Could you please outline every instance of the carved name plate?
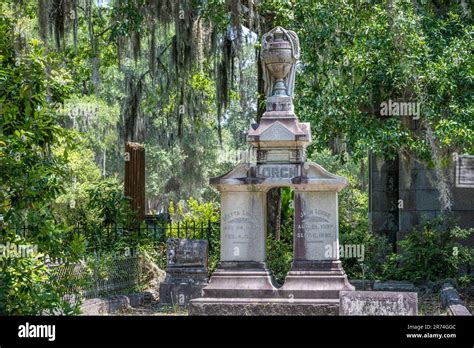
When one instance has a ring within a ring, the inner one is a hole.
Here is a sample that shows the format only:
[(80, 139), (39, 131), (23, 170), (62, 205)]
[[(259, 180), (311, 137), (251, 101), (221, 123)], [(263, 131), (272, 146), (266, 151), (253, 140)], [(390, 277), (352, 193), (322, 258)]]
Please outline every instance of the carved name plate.
[(207, 267), (208, 261), (208, 242), (205, 240), (171, 238), (167, 240), (167, 262), (168, 266), (179, 267), (181, 266), (186, 267)]
[(262, 178), (266, 178), (274, 180), (275, 179), (290, 179), (301, 175), (301, 165), (271, 164), (264, 164), (262, 165), (257, 165), (256, 176)]
[(336, 260), (339, 258), (338, 251), (338, 217), (337, 192), (295, 192), (295, 214), (294, 233), (295, 259), (300, 260)]
[(369, 315), (380, 316), (417, 315), (418, 300), (416, 292), (397, 292), (375, 291), (340, 291), (340, 307), (339, 305), (340, 315)]
[(223, 192), (221, 195), (222, 212), (221, 219), (221, 261), (264, 261), (265, 247), (264, 212), (263, 205), (265, 194), (262, 192)]
[(464, 155), (459, 157), (456, 165), (456, 187), (474, 188), (474, 156)]

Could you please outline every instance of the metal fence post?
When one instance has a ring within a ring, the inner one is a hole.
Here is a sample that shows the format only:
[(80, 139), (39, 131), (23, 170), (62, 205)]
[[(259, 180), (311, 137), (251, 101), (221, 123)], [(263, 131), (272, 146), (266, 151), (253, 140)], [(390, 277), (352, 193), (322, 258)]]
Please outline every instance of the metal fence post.
[(211, 242), (212, 226), (211, 221), (209, 218), (208, 223), (207, 236), (208, 244), (209, 252), (211, 249), (212, 244)]

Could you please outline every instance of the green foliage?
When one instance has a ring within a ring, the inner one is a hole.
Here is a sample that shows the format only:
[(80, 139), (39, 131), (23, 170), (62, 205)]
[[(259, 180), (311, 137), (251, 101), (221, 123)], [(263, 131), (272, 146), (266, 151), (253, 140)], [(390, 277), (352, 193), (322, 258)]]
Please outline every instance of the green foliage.
[(80, 222), (86, 222), (93, 219), (91, 216), (92, 212), (88, 209), (87, 205), (89, 201), (89, 191), (95, 187), (101, 178), (99, 169), (93, 160), (94, 152), (85, 146), (85, 140), (81, 138), (80, 134), (76, 133), (73, 138), (75, 142), (74, 148), (69, 148), (59, 147), (53, 152), (57, 155), (61, 157), (67, 150), (68, 158), (66, 171), (68, 175), (67, 178), (63, 183), (63, 191), (55, 200), (53, 204), (52, 209), (56, 221), (60, 222), (68, 226), (73, 226)]
[(473, 262), (473, 252), (472, 248), (463, 246), (460, 242), (466, 239), (470, 234), (474, 232), (474, 229), (462, 229), (457, 226), (448, 228), (446, 226), (446, 221), (442, 218), (428, 220), (413, 231), (404, 239), (399, 242), (400, 250), (399, 254), (392, 254), (383, 268), (385, 278), (409, 280), (417, 282), (422, 281), (428, 281), (441, 280), (447, 278), (458, 278), (461, 267), (468, 265)]
[(268, 266), (276, 283), (283, 284), (285, 278), (290, 269), (293, 258), (293, 225), (292, 220), (288, 220), (285, 224), (281, 226), (281, 231), (280, 240), (276, 240), (270, 235), (267, 236), (266, 244), (267, 260)]
[[(0, 173), (0, 213), (3, 223), (0, 227), (0, 244), (5, 245), (21, 245), (36, 246), (41, 255), (33, 256), (14, 255), (0, 258), (0, 312), (7, 314), (29, 314), (56, 313), (71, 314), (77, 312), (77, 306), (69, 305), (63, 298), (67, 285), (67, 280), (55, 280), (45, 264), (45, 255), (52, 257), (61, 257), (68, 254), (67, 246), (63, 242), (62, 236), (65, 232), (64, 226), (57, 224), (52, 215), (51, 204), (63, 190), (63, 182), (67, 177), (65, 162), (67, 158), (66, 150), (62, 155), (56, 155), (53, 150), (59, 146), (70, 147), (70, 136), (59, 124), (56, 108), (70, 92), (69, 82), (70, 77), (55, 55), (48, 52), (37, 39), (23, 40), (20, 34), (25, 21), (21, 21), (8, 4), (2, 4), (0, 18), (0, 88), (2, 92), (0, 96)], [(30, 231), (25, 237), (19, 238), (16, 230), (24, 225), (30, 226)]]
[(448, 154), (454, 152), (472, 152), (474, 143), (473, 102), (471, 95), (473, 81), (472, 36), (472, 10), (457, 3), (427, 1), (417, 4), (407, 1), (395, 1), (388, 7), (384, 1), (359, 2), (321, 1), (305, 0), (296, 2), (293, 11), (295, 18), (294, 29), (300, 37), (303, 67), (297, 77), (295, 101), (298, 117), (311, 122), (312, 129), (318, 129), (318, 135), (313, 145), (318, 152), (330, 145), (335, 137), (343, 140), (352, 156), (356, 158), (366, 157), (367, 151), (393, 158), (402, 149), (415, 153), (417, 157), (426, 161), (431, 159), (432, 146), (426, 138), (411, 130), (406, 119), (402, 117), (377, 117), (381, 102), (396, 99), (416, 101), (421, 105), (421, 122), (433, 130), (436, 145)]
[(350, 279), (382, 279), (383, 266), (390, 254), (390, 245), (386, 237), (375, 234), (368, 229), (363, 229), (357, 228), (345, 233), (341, 233), (339, 242), (341, 246), (361, 246), (362, 255), (357, 257), (341, 257), (344, 269)]
[[(67, 135), (58, 124), (58, 119), (54, 109), (55, 103), (61, 102), (68, 91), (66, 83), (68, 77), (51, 57), (45, 53), (42, 45), (36, 39), (29, 42), (22, 52), (17, 54), (13, 45), (13, 31), (16, 24), (11, 17), (1, 16), (0, 23), (3, 34), (0, 43), (0, 89), (2, 93), (0, 97), (1, 110), (0, 125), (0, 170), (2, 174), (0, 181), (0, 200), (2, 204), (0, 211), (7, 223), (14, 225), (25, 222), (32, 209), (44, 207), (62, 191), (61, 180), (65, 177), (64, 166), (65, 156), (54, 156), (51, 149), (68, 139)], [(52, 69), (49, 74), (46, 70), (46, 64)]]
[[(79, 308), (80, 302), (72, 303), (62, 296), (67, 293), (74, 294), (69, 289), (72, 280), (66, 277), (59, 279), (55, 278), (52, 270), (45, 265), (44, 259), (44, 255), (40, 254), (17, 255), (9, 253), (0, 258), (0, 314), (7, 315), (58, 315), (62, 314), (66, 315), (79, 314)], [(20, 238), (16, 238), (13, 245), (20, 246), (28, 245), (27, 240)]]
[(129, 202), (125, 196), (122, 185), (118, 183), (116, 179), (110, 178), (99, 181), (94, 187), (87, 190), (89, 197), (89, 201), (86, 207), (93, 213), (95, 213), (98, 219), (104, 226), (111, 225), (122, 225), (129, 221), (131, 217)]
[(322, 166), (327, 170), (338, 175), (344, 176), (348, 181), (348, 185), (339, 194), (339, 241), (341, 246), (357, 245), (363, 248), (363, 257), (341, 257), (344, 269), (351, 279), (374, 279), (380, 276), (381, 266), (388, 252), (389, 245), (385, 238), (374, 234), (370, 231), (368, 219), (368, 194), (366, 184), (368, 182), (367, 165), (367, 160), (363, 159), (358, 162), (347, 156), (343, 157), (330, 154), (329, 149), (321, 152), (312, 154), (311, 159)]

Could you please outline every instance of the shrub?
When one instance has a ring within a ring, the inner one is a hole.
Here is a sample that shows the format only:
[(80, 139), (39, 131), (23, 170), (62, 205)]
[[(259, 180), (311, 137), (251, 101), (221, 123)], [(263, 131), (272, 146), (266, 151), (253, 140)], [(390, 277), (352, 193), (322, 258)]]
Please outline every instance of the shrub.
[(410, 280), (416, 282), (441, 280), (447, 278), (457, 278), (463, 265), (467, 265), (471, 263), (473, 259), (473, 253), (471, 248), (462, 245), (460, 242), (468, 237), (474, 232), (474, 228), (466, 230), (457, 226), (446, 228), (446, 221), (442, 217), (426, 221), (412, 231), (405, 239), (398, 242), (400, 249), (399, 254), (392, 254), (385, 264), (383, 269), (385, 277), (396, 279)]
[(268, 266), (272, 273), (273, 278), (277, 283), (282, 284), (291, 267), (291, 263), (293, 259), (293, 245), (292, 241), (293, 229), (293, 224), (291, 220), (282, 225), (281, 228), (281, 233), (280, 240), (275, 240), (272, 235), (269, 234), (267, 238), (267, 246), (266, 246)]
[[(71, 279), (67, 276), (61, 279), (56, 278), (50, 268), (46, 266), (43, 254), (19, 255), (11, 254), (0, 257), (0, 314), (9, 315), (43, 315), (48, 314), (57, 315), (62, 314), (66, 315), (79, 314), (79, 310), (80, 302), (71, 303), (64, 297), (71, 283)], [(18, 245), (26, 245), (26, 241), (17, 237), (15, 243)]]

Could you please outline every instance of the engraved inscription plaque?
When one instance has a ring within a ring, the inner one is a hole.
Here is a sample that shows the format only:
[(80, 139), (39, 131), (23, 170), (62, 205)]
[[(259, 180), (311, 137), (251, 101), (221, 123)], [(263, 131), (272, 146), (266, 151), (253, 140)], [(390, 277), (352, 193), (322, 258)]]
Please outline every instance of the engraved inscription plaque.
[(244, 261), (242, 260), (263, 261), (265, 254), (263, 212), (264, 193), (260, 192), (234, 192), (230, 195), (229, 193), (222, 193), (221, 199), (224, 212), (221, 217), (221, 260), (226, 261)]
[(295, 256), (298, 260), (337, 260), (338, 240), (338, 225), (337, 194), (334, 192), (295, 192), (295, 224), (294, 228)]
[(463, 155), (458, 157), (456, 168), (456, 187), (474, 188), (474, 156), (467, 155)]
[(300, 167), (302, 167), (298, 165), (286, 164), (276, 164), (270, 165), (257, 165), (257, 177), (263, 178), (274, 179), (290, 179), (301, 175), (300, 172)]

